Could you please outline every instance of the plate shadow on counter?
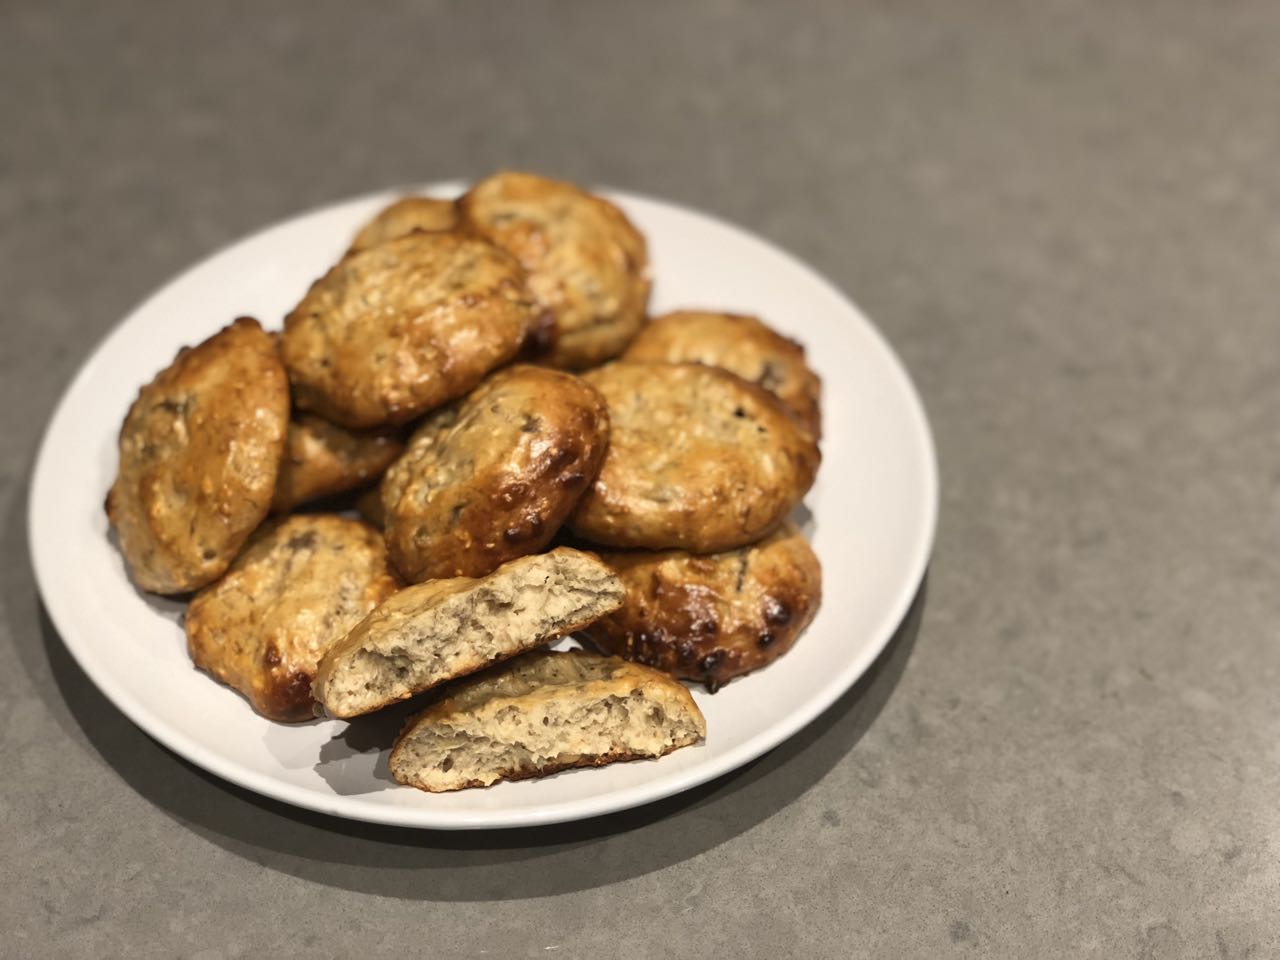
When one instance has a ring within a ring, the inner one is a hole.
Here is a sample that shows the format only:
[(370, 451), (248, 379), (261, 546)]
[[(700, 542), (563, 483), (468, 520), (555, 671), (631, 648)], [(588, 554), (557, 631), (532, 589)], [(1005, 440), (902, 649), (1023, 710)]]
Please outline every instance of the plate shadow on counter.
[[(131, 786), (170, 817), (239, 856), (278, 871), (338, 888), (410, 900), (477, 901), (550, 896), (609, 884), (645, 874), (711, 849), (765, 820), (804, 794), (852, 749), (878, 716), (895, 688), (916, 642), (927, 593), (927, 577), (885, 650), (854, 687), (804, 730), (761, 758), (708, 784), (639, 808), (568, 824), (504, 830), (451, 832), (412, 829), (355, 822), (307, 811), (253, 794), (200, 769), (167, 750), (134, 725), (102, 695), (74, 661), (37, 598), (27, 563), (27, 575), (8, 580), (11, 593), (5, 607), (32, 610), (39, 624), (12, 624), (19, 657), (29, 674), (52, 673), (49, 710), (73, 740), (87, 742)], [(4, 530), (5, 545), (26, 552), (25, 497), (16, 497)]]

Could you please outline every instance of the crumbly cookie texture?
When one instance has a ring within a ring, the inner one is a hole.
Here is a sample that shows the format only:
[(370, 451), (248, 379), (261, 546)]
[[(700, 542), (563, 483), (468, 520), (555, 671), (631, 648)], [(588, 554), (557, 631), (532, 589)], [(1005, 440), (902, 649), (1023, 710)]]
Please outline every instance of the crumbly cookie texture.
[(387, 543), (394, 566), (410, 582), (446, 577), (486, 575), (505, 561), (544, 549), (598, 472), (607, 445), (610, 422), (603, 397), (585, 381), (565, 372), (519, 364), (496, 373), (465, 398), (428, 415), (403, 456), (389, 469), (381, 484)]
[(821, 435), (821, 380), (807, 364), (803, 346), (773, 330), (757, 317), (720, 312), (681, 310), (652, 319), (629, 345), (621, 359), (632, 362), (701, 363), (727, 370), (773, 393), (805, 426), (816, 439)]
[(132, 579), (141, 589), (164, 594), (184, 593), (202, 587), (222, 574), (268, 511), (277, 480), (289, 415), (289, 388), (274, 343), (255, 320), (242, 317), (198, 346), (181, 349), (172, 363), (140, 390), (120, 430), (118, 471), (105, 505)]
[(471, 390), (488, 372), (513, 358), (535, 320), (535, 308), (522, 267), (509, 255), (480, 239), (451, 233), (419, 231), (347, 255), (316, 283), (286, 319), (281, 351), (298, 406), (349, 428), (366, 428), (407, 421)]
[(788, 524), (759, 543), (724, 553), (701, 555), (680, 551), (630, 551), (601, 554), (626, 587), (627, 597), (622, 607), (586, 628), (582, 634), (597, 649), (648, 665), (679, 678), (700, 681), (713, 691), (730, 680), (767, 665), (788, 651), (815, 616), (821, 601), (821, 567), (816, 555), (795, 526)]
[(548, 553), (514, 559), (486, 577), (433, 580), (404, 589), (379, 606), (326, 655), (320, 665), (312, 693), (330, 715), (345, 718), (367, 713), (572, 633), (620, 606), (625, 591), (613, 573), (596, 556), (562, 546)]
[(698, 553), (719, 552), (752, 543), (774, 530), (811, 486), (821, 458), (816, 441), (769, 392), (728, 372), (699, 364), (639, 364), (616, 362), (583, 375), (606, 398), (611, 422), (610, 445), (599, 473), (569, 521), (575, 534), (596, 544), (655, 549), (679, 548)]
[(223, 577), (198, 593), (189, 606), (185, 622), (189, 652), (196, 665), (242, 693), (260, 714), (279, 721), (307, 721), (315, 716), (310, 687), (320, 658), (376, 607), (401, 587), (389, 570), (380, 533), (359, 520), (328, 514), (302, 514), (268, 524), (254, 538)]
[(478, 182), (459, 201), (461, 228), (480, 235), (512, 253), (529, 272), (529, 285), (535, 297), (555, 318), (554, 343), (540, 361), (570, 370), (594, 366), (618, 355), (644, 323), (651, 285), (646, 244), (643, 236), (616, 206), (569, 183), (525, 173), (502, 172)]
[(660, 756), (703, 739), (707, 732), (704, 718), (686, 688), (669, 677), (639, 665), (578, 650), (563, 652), (535, 651), (448, 689), (447, 696), (408, 722), (388, 760), (393, 778), (431, 793), (486, 786), (495, 782), (543, 776), (562, 770)]

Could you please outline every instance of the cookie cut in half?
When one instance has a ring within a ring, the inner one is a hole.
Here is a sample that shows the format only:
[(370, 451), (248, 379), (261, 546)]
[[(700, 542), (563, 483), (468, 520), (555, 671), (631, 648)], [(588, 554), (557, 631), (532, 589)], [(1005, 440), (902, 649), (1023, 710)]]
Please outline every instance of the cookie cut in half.
[(557, 639), (583, 627), (621, 606), (625, 589), (609, 568), (594, 555), (563, 547), (548, 553), (514, 559), (482, 579), (460, 578), (430, 581), (401, 590), (366, 617), (321, 661), (312, 693), (331, 716), (346, 718), (368, 713)]
[(434, 793), (491, 785), (498, 781), (545, 776), (567, 768), (599, 766), (618, 761), (657, 757), (705, 738), (706, 722), (688, 691), (680, 683), (654, 670), (616, 658), (576, 650), (563, 652), (535, 651), (450, 688), (446, 696), (409, 721), (390, 754), (390, 770), (396, 781)]

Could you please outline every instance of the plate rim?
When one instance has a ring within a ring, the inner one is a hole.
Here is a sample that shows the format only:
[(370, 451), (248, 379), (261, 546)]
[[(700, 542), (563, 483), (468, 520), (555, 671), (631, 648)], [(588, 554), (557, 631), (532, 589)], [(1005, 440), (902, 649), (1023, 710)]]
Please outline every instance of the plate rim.
[(94, 345), (63, 388), (44, 427), (28, 481), (27, 530), (29, 553), (41, 604), (73, 660), (108, 701), (142, 731), (165, 748), (223, 780), (272, 800), (342, 819), (414, 829), (454, 830), (509, 829), (583, 820), (638, 807), (680, 794), (724, 775), (765, 754), (806, 728), (851, 688), (875, 662), (905, 618), (923, 580), (936, 539), (939, 508), (938, 454), (924, 403), (907, 368), (882, 331), (848, 295), (813, 266), (759, 234), (714, 213), (650, 195), (596, 185), (590, 189), (625, 207), (631, 200), (696, 217), (733, 232), (768, 251), (848, 309), (862, 323), (906, 403), (904, 408), (913, 427), (908, 438), (921, 465), (922, 521), (909, 551), (910, 565), (859, 656), (853, 658), (781, 722), (678, 777), (631, 786), (595, 797), (559, 801), (535, 808), (433, 811), (429, 808), (365, 805), (344, 809), (352, 798), (336, 794), (331, 799), (301, 786), (277, 780), (208, 749), (175, 728), (89, 661), (59, 604), (50, 602), (53, 566), (38, 530), (52, 441), (73, 396), (111, 344), (150, 303), (227, 252), (297, 220), (335, 208), (387, 199), (413, 190), (429, 193), (458, 192), (464, 181), (450, 180), (390, 187), (316, 205), (284, 217), (227, 242), (160, 283), (119, 318)]

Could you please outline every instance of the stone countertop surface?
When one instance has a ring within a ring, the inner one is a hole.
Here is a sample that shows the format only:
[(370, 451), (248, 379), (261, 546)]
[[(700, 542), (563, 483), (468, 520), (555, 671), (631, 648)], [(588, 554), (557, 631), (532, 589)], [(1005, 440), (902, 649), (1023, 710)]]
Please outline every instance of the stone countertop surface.
[[(492, 956), (497, 957), (1263, 957), (1280, 955), (1280, 91), (1280, 4), (1006, 3), (386, 4), (374, 10), (328, 1), (287, 4), (5, 3), (0, 10), (0, 288), (5, 296), (0, 356), (0, 655), (0, 834), (4, 957)], [(79, 362), (137, 301), (184, 266), (248, 232), (307, 207), (394, 184), (477, 175), (505, 165), (687, 202), (747, 226), (809, 261), (857, 300), (905, 359), (929, 408), (941, 460), (941, 519), (926, 588), (874, 671), (815, 724), (756, 764), (683, 797), (588, 824), (478, 835), (405, 832), (336, 821), (266, 802), (208, 776), (158, 746), (114, 709), (77, 668), (39, 606), (24, 533), (28, 474), (44, 422)]]

